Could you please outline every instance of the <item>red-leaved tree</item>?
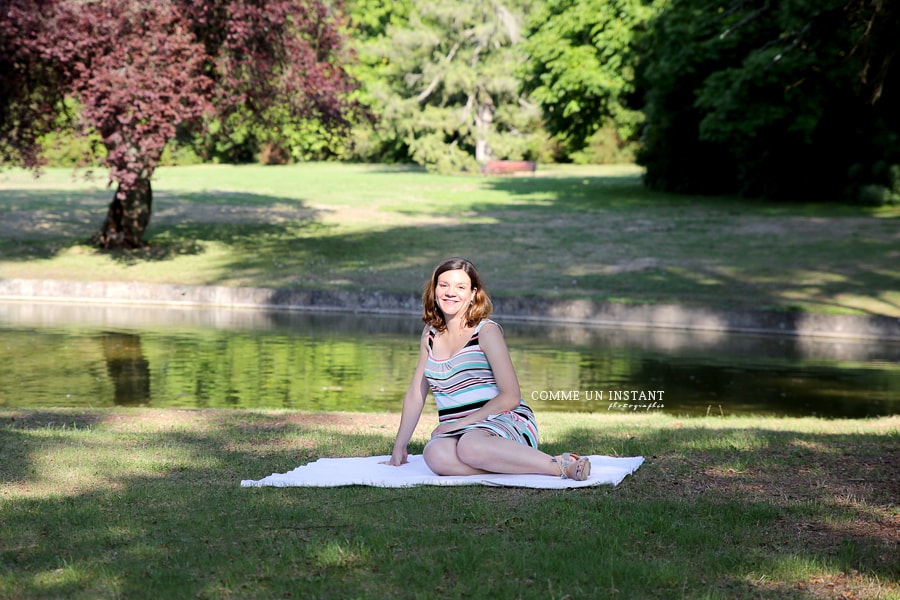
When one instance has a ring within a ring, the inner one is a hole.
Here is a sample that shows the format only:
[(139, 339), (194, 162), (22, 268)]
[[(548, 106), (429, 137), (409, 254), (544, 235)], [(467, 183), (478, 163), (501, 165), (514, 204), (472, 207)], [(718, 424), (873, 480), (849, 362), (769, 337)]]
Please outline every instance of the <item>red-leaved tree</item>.
[(98, 134), (106, 151), (98, 158), (109, 170), (111, 183), (118, 185), (104, 224), (92, 240), (104, 248), (133, 248), (141, 246), (152, 208), (151, 178), (165, 146), (182, 122), (198, 127), (212, 118), (224, 120), (239, 110), (242, 118), (265, 124), (274, 114), (298, 121), (313, 118), (332, 126), (342, 126), (349, 107), (346, 98), (354, 83), (341, 67), (344, 56), (336, 3), (325, 0), (0, 0), (0, 161), (32, 168), (40, 167), (39, 137), (56, 127), (67, 97), (76, 100), (77, 114), (69, 115), (76, 132)]

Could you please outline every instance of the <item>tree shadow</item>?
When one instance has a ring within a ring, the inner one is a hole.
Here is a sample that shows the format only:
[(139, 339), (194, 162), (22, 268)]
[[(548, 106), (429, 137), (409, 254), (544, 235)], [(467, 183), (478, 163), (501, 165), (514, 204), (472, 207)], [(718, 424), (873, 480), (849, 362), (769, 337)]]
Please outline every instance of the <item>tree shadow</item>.
[[(457, 591), (532, 589), (535, 597), (545, 597), (547, 580), (557, 589), (594, 595), (613, 586), (621, 597), (743, 596), (778, 598), (795, 586), (789, 565), (802, 562), (801, 573), (841, 571), (890, 582), (898, 578), (897, 533), (889, 508), (900, 490), (890, 470), (900, 457), (894, 438), (869, 434), (833, 434), (690, 426), (615, 431), (575, 428), (544, 448), (550, 453), (580, 447), (586, 452), (644, 455), (648, 462), (616, 488), (551, 491), (480, 488), (417, 488), (401, 490), (355, 487), (332, 489), (241, 489), (241, 478), (288, 470), (322, 456), (355, 456), (390, 444), (392, 432), (348, 432), (339, 428), (343, 415), (263, 414), (245, 411), (240, 417), (196, 411), (186, 418), (201, 420), (200, 427), (164, 426), (125, 427), (121, 441), (168, 456), (138, 472), (121, 471), (112, 463), (96, 464), (107, 483), (86, 490), (7, 499), (0, 507), (5, 532), (0, 549), (5, 582), (24, 596), (82, 596), (118, 594), (129, 597), (248, 595), (296, 595), (402, 595), (414, 573)], [(70, 418), (37, 413), (0, 430), (28, 455), (52, 455), (59, 446), (83, 443), (90, 461), (90, 441), (49, 435), (30, 436), (27, 429)], [(556, 547), (564, 557), (590, 556), (602, 568), (585, 570), (578, 560), (501, 571), (509, 543), (528, 555), (538, 547)], [(322, 435), (323, 418), (335, 420), (333, 435)], [(40, 478), (25, 467), (18, 481)], [(482, 561), (460, 565), (458, 558), (475, 556)], [(634, 566), (643, 564), (640, 581), (635, 579)], [(567, 517), (547, 519), (548, 512)]]
[[(203, 254), (205, 242), (221, 242), (227, 244), (252, 246), (254, 239), (272, 235), (283, 236), (315, 220), (319, 211), (307, 207), (302, 200), (244, 192), (175, 193), (165, 190), (155, 193), (153, 211), (145, 238), (146, 246), (142, 248), (116, 251), (93, 250), (124, 264), (131, 265), (147, 262), (166, 261), (177, 257)], [(74, 247), (83, 245), (100, 227), (109, 202), (109, 192), (9, 189), (2, 192), (9, 201), (0, 224), (0, 252), (5, 260), (20, 261), (51, 258)]]
[(39, 411), (9, 412), (0, 415), (0, 481), (0, 485), (17, 484), (25, 484), (29, 481), (40, 476), (35, 467), (34, 456), (41, 451), (41, 445), (28, 437), (26, 432), (33, 430), (43, 430), (56, 428), (67, 429), (88, 429), (104, 421), (100, 414), (81, 412), (63, 413), (52, 411)]
[[(346, 289), (373, 288), (390, 292), (418, 290), (435, 263), (452, 253), (472, 257), (486, 275), (490, 289), (506, 296), (588, 299), (601, 302), (643, 304), (669, 303), (697, 307), (790, 312), (799, 306), (819, 306), (824, 312), (852, 310), (876, 316), (900, 311), (895, 295), (900, 279), (888, 258), (895, 242), (895, 228), (860, 225), (841, 229), (842, 217), (868, 215), (863, 209), (792, 207), (745, 199), (678, 196), (647, 190), (636, 175), (593, 176), (465, 179), (480, 189), (500, 192), (516, 199), (512, 202), (476, 202), (464, 216), (448, 212), (449, 221), (339, 233), (321, 221), (321, 212), (303, 200), (242, 192), (183, 193), (161, 190), (147, 234), (147, 249), (109, 254), (116, 261), (130, 265), (202, 254), (210, 242), (228, 246), (234, 257), (206, 283), (229, 285), (236, 281), (257, 287)], [(51, 239), (38, 237), (38, 225), (27, 225), (0, 246), (6, 260), (21, 261), (51, 257), (85, 240), (99, 223), (108, 198), (92, 193), (8, 191), (24, 207), (63, 207), (59, 219), (88, 227), (73, 240), (69, 232)], [(434, 216), (435, 203), (427, 202), (420, 208), (406, 205), (399, 211), (409, 216)], [(88, 206), (95, 207), (87, 224)]]
[[(836, 571), (861, 574), (883, 581), (896, 581), (900, 568), (896, 558), (900, 543), (894, 507), (900, 484), (891, 472), (900, 455), (895, 435), (809, 433), (732, 427), (727, 424), (694, 427), (689, 420), (648, 431), (644, 426), (630, 432), (624, 423), (619, 432), (605, 434), (585, 428), (568, 431), (564, 443), (596, 453), (646, 457), (647, 461), (617, 494), (617, 502), (642, 507), (645, 515), (653, 512), (647, 504), (654, 503), (681, 527), (715, 528), (711, 521), (729, 522), (757, 512), (759, 520), (747, 519), (740, 526), (739, 539), (754, 541), (749, 546), (726, 539), (705, 541), (718, 545), (724, 560), (734, 543), (755, 554), (754, 575), (766, 576), (792, 564), (823, 564)], [(791, 584), (777, 584), (771, 589), (750, 584), (748, 573), (733, 572), (727, 567), (713, 568), (727, 588), (745, 589), (747, 593), (778, 595), (790, 590)], [(637, 526), (659, 537), (675, 523), (662, 520), (655, 525), (644, 522)], [(674, 544), (668, 551), (689, 559), (691, 549)]]

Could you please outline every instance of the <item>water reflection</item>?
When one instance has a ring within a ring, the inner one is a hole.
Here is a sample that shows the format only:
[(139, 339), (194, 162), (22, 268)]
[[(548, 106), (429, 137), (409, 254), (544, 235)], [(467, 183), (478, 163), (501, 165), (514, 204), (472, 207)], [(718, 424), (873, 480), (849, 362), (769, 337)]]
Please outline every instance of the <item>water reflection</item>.
[[(415, 316), (384, 316), (265, 311), (13, 303), (0, 305), (0, 407), (146, 405), (161, 407), (279, 408), (328, 411), (397, 411), (416, 360), (421, 325)], [(748, 413), (861, 417), (900, 413), (900, 343), (656, 330), (633, 330), (502, 321), (527, 402), (542, 411), (632, 412), (658, 410), (673, 414), (723, 414)]]
[(126, 406), (143, 405), (149, 403), (151, 397), (150, 390), (150, 373), (149, 362), (143, 355), (140, 336), (135, 334), (108, 332), (99, 337), (100, 342), (110, 379), (114, 386), (113, 403), (117, 405)]

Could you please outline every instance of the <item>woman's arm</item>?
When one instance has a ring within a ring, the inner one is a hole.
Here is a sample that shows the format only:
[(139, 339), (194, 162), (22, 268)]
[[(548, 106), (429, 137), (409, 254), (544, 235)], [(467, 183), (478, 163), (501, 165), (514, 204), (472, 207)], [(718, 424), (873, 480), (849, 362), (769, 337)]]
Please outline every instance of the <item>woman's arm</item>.
[(493, 372), (499, 391), (497, 395), (477, 410), (464, 417), (447, 424), (440, 425), (433, 431), (432, 435), (443, 433), (483, 420), (489, 416), (512, 410), (519, 406), (521, 402), (521, 393), (516, 373), (500, 327), (494, 323), (486, 323), (479, 332), (479, 345), (487, 358)]
[(391, 458), (383, 463), (395, 466), (399, 466), (408, 462), (407, 455), (407, 447), (420, 418), (423, 410), (429, 387), (424, 375), (428, 350), (427, 346), (428, 328), (426, 327), (422, 335), (419, 359), (411, 382), (406, 392), (403, 400), (400, 424), (394, 444)]

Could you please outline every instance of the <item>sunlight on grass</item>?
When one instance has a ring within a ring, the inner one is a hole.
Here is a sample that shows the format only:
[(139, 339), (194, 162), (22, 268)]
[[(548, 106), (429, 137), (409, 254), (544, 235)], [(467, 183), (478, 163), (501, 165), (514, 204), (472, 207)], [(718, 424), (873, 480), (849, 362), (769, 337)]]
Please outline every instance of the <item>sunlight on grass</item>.
[(0, 231), (0, 277), (124, 281), (174, 284), (354, 290), (417, 291), (430, 267), (447, 254), (467, 254), (489, 275), (490, 290), (499, 297), (532, 294), (628, 303), (678, 303), (733, 308), (791, 308), (819, 312), (900, 314), (895, 292), (899, 275), (887, 247), (895, 246), (897, 207), (876, 210), (838, 205), (783, 205), (732, 198), (701, 198), (651, 192), (641, 186), (639, 168), (627, 165), (605, 167), (543, 166), (535, 177), (451, 177), (396, 166), (319, 163), (279, 167), (210, 165), (159, 169), (153, 185), (159, 199), (147, 233), (150, 251), (117, 254), (95, 253), (82, 244), (101, 223), (111, 193), (102, 177), (91, 183), (74, 181), (68, 169), (49, 170), (37, 183), (18, 170), (0, 179), (0, 192), (11, 197)]
[[(97, 411), (4, 411), (0, 441), (17, 451), (0, 487), (0, 597), (283, 597), (377, 597), (388, 595), (484, 597), (603, 597), (615, 591), (621, 597), (780, 597), (803, 586), (817, 599), (830, 589), (845, 590), (862, 599), (886, 598), (899, 590), (891, 581), (890, 540), (883, 527), (898, 516), (890, 504), (887, 461), (900, 434), (900, 417), (858, 420), (739, 417), (684, 419), (662, 414), (542, 414), (542, 444), (551, 451), (573, 450), (572, 444), (613, 454), (644, 455), (648, 462), (619, 486), (570, 491), (470, 488), (390, 490), (364, 487), (283, 489), (238, 487), (241, 477), (282, 472), (320, 457), (371, 455), (387, 451), (397, 426), (398, 415), (277, 411), (112, 409)], [(418, 430), (411, 450), (419, 452), (428, 428)], [(584, 556), (591, 556), (591, 570), (582, 568)]]
[(369, 561), (369, 552), (362, 544), (345, 541), (331, 540), (310, 548), (308, 552), (311, 563), (317, 568), (343, 568), (363, 565)]
[(58, 568), (35, 574), (34, 579), (34, 583), (41, 588), (45, 588), (48, 592), (54, 588), (64, 586), (81, 585), (85, 583), (89, 580), (88, 574), (71, 565), (67, 564), (63, 560), (63, 565)]
[[(150, 446), (138, 436), (105, 441), (90, 429), (78, 432), (52, 429), (40, 429), (26, 432), (27, 444), (41, 449), (40, 453), (33, 457), (31, 470), (32, 476), (24, 489), (26, 496), (48, 498), (88, 493), (99, 490), (113, 491), (122, 489), (124, 481), (139, 478), (164, 478), (179, 470), (216, 468), (217, 463), (213, 456), (200, 454), (177, 443), (156, 442)], [(92, 456), (90, 461), (85, 460), (85, 456)]]

